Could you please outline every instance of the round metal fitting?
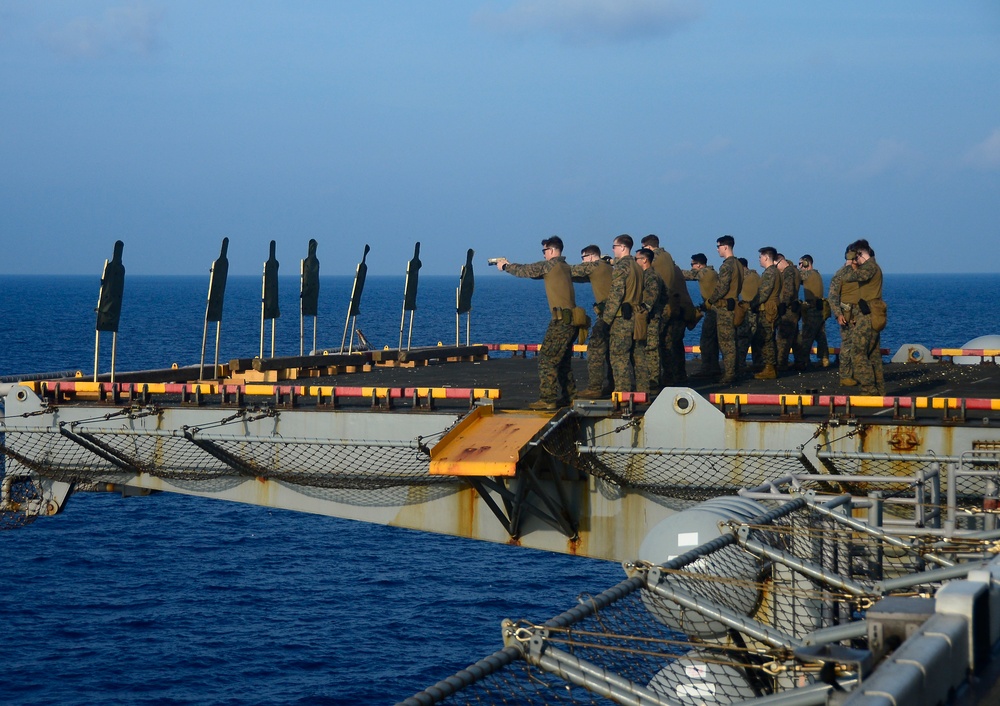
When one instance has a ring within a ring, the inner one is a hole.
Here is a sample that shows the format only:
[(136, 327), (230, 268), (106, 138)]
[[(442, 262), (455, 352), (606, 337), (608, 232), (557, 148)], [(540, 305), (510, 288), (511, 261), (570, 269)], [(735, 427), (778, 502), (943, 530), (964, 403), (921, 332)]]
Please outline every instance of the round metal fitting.
[(685, 415), (693, 411), (695, 402), (693, 396), (687, 392), (682, 392), (675, 395), (673, 402), (673, 408), (678, 414)]

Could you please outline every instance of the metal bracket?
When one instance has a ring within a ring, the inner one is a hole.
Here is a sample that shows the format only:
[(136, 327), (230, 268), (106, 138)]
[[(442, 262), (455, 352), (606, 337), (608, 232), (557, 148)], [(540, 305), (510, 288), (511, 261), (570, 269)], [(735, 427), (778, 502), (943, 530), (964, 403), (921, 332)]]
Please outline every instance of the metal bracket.
[(189, 430), (183, 429), (184, 438), (213, 457), (237, 471), (241, 475), (256, 477), (262, 476), (262, 470), (231, 454), (210, 441), (196, 438)]
[(59, 427), (59, 434), (70, 440), (123, 471), (134, 475), (138, 475), (144, 472), (134, 460), (103, 443), (90, 434), (82, 433), (78, 434), (69, 430), (66, 425), (61, 423)]
[[(572, 516), (561, 497), (555, 497), (542, 486), (534, 470), (541, 464), (542, 456), (537, 456), (532, 468), (522, 462), (518, 464), (519, 471), (516, 477), (518, 484), (515, 491), (510, 490), (502, 480), (489, 478), (471, 478), (467, 479), (513, 539), (519, 538), (522, 533), (524, 513), (530, 513), (550, 526), (558, 530), (569, 539), (574, 540), (578, 539), (578, 519)], [(504, 506), (502, 510), (492, 494), (498, 495)]]

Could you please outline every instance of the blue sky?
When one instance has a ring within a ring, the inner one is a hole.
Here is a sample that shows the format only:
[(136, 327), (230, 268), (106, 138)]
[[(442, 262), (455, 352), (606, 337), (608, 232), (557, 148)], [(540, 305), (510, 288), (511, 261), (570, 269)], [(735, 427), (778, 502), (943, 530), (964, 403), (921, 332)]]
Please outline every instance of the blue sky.
[(849, 240), (867, 236), (887, 272), (998, 271), (1000, 257), (1000, 2), (848, 1), (822, 3), (674, 0), (534, 0), (451, 2), (129, 2), (0, 0), (0, 229), (3, 273), (97, 273), (121, 238), (129, 274), (205, 273), (227, 235), (232, 274), (258, 274), (274, 238), (284, 274), (296, 273), (310, 238), (317, 238), (323, 275), (352, 274), (367, 242), (369, 274), (401, 274), (419, 239), (425, 274), (458, 274), (469, 246), (480, 258), (539, 259), (541, 238), (559, 233), (572, 260), (591, 241), (608, 250), (614, 235), (657, 233), (682, 265), (699, 250), (715, 258), (715, 237), (734, 234), (737, 252), (752, 259), (762, 245), (773, 245), (791, 257), (812, 253), (821, 272), (835, 269)]

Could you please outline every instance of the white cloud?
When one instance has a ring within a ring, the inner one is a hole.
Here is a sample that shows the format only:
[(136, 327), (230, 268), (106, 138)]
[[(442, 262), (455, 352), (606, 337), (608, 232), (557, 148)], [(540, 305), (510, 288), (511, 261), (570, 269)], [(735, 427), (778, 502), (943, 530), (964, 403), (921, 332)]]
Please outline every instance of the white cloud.
[(1000, 169), (1000, 127), (993, 131), (991, 135), (983, 141), (979, 143), (966, 153), (964, 161), (966, 165), (986, 170)]
[(656, 36), (669, 35), (684, 25), (699, 18), (702, 13), (701, 2), (697, 0), (518, 0), (504, 10), (482, 9), (476, 15), (474, 20), (493, 31), (514, 34), (551, 33), (573, 43), (630, 41)]
[(152, 53), (157, 46), (159, 25), (162, 18), (162, 11), (139, 5), (130, 5), (106, 9), (101, 17), (78, 17), (45, 33), (44, 38), (46, 44), (54, 51), (70, 58), (94, 59), (118, 53), (130, 53), (144, 56)]
[(906, 144), (897, 140), (889, 139), (881, 139), (877, 144), (873, 152), (867, 160), (854, 170), (854, 176), (861, 178), (870, 178), (891, 171), (903, 169), (910, 171), (915, 168), (919, 160), (919, 155)]

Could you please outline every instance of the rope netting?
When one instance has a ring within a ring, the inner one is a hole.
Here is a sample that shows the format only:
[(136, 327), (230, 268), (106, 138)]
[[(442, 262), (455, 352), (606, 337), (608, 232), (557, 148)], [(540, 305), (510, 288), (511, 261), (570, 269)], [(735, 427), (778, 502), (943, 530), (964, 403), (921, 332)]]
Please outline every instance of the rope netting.
[[(786, 561), (766, 559), (734, 542), (717, 539), (661, 566), (658, 586), (691, 599), (694, 607), (685, 607), (633, 577), (595, 597), (581, 596), (580, 605), (545, 622), (510, 621), (506, 641), (521, 640), (521, 655), (506, 666), (481, 676), (472, 668), (445, 681), (464, 685), (443, 699), (433, 687), (403, 703), (486, 704), (614, 704), (602, 694), (609, 684), (634, 698), (647, 692), (681, 703), (731, 703), (817, 684), (821, 664), (797, 661), (792, 654), (794, 647), (815, 630), (857, 622), (882, 594), (875, 589), (875, 581), (918, 573), (908, 587), (892, 590), (891, 595), (917, 595), (934, 589), (932, 576), (921, 582), (919, 574), (925, 567), (918, 540), (914, 552), (904, 552), (880, 539), (851, 528), (811, 508), (805, 507), (763, 524), (747, 526), (749, 540), (826, 570), (826, 579), (812, 578)], [(737, 630), (714, 619), (718, 607), (747, 619), (748, 626)], [(989, 541), (966, 544), (965, 550), (992, 551)], [(530, 639), (542, 636), (545, 649), (532, 651)], [(865, 649), (867, 638), (851, 637), (850, 646)]]
[[(17, 469), (15, 454), (8, 453), (5, 434), (0, 433), (0, 489), (0, 531), (22, 527), (34, 521), (37, 517), (37, 513), (25, 511), (28, 505), (40, 503), (42, 496), (37, 486), (27, 471)], [(0, 403), (0, 414), (4, 408)]]
[[(40, 491), (31, 478), (27, 477), (10, 478), (9, 495), (0, 508), (0, 531), (19, 528), (31, 523), (38, 517), (36, 512), (26, 512), (23, 508), (30, 503), (39, 503), (42, 498)], [(0, 445), (0, 457), (2, 457), (2, 445)], [(4, 478), (4, 474), (0, 472), (0, 479)]]
[[(448, 483), (451, 479), (429, 475), (429, 448), (435, 440), (374, 441), (221, 434), (217, 428), (164, 431), (123, 421), (120, 427), (110, 428), (105, 417), (58, 427), (8, 428), (8, 446), (18, 453), (13, 462), (48, 478), (67, 481), (114, 482), (141, 472), (166, 479), (195, 481), (234, 476), (260, 477), (311, 487), (361, 489)], [(543, 449), (575, 472), (591, 474), (623, 489), (634, 489), (688, 501), (702, 500), (761, 483), (784, 473), (802, 471), (806, 462), (801, 453), (679, 449), (675, 450), (648, 449), (578, 448), (579, 420), (561, 424), (544, 442)]]
[(17, 459), (8, 458), (8, 466), (25, 467), (53, 480), (114, 482), (126, 476), (144, 473), (171, 480), (204, 480), (235, 476), (257, 477), (322, 488), (379, 488), (453, 482), (448, 478), (428, 475), (428, 451), (417, 439), (410, 442), (288, 439), (279, 436), (249, 438), (175, 434), (142, 430), (77, 429), (65, 436), (57, 431), (7, 432), (7, 445), (17, 453)]
[(719, 449), (645, 449), (628, 451), (616, 448), (584, 447), (579, 455), (579, 465), (591, 474), (618, 486), (691, 501), (706, 500), (721, 494), (734, 494), (743, 487), (754, 487), (780, 476), (802, 472), (808, 469), (806, 458), (798, 454), (788, 456), (784, 452), (760, 453)]

